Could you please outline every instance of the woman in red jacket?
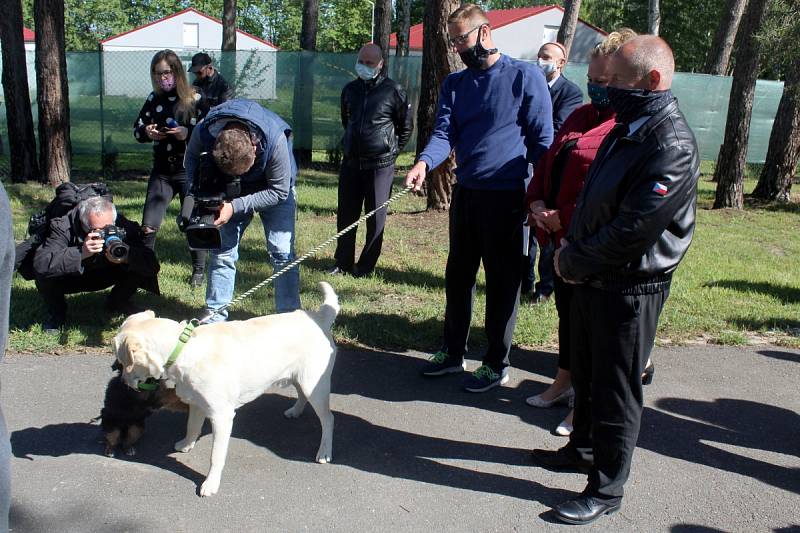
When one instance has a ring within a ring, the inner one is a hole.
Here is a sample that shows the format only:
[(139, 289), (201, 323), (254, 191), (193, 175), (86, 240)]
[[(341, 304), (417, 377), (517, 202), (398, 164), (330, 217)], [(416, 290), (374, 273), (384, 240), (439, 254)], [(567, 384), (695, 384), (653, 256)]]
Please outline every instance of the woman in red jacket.
[[(590, 166), (603, 140), (615, 125), (615, 115), (610, 107), (607, 95), (607, 86), (610, 76), (608, 66), (610, 57), (622, 44), (636, 35), (632, 30), (622, 29), (609, 35), (592, 50), (587, 76), (588, 82), (587, 87), (591, 102), (580, 107), (571, 113), (562, 126), (548, 151), (540, 160), (527, 191), (526, 202), (530, 211), (529, 218), (531, 225), (535, 224), (539, 244), (546, 245), (552, 238), (557, 246), (568, 229), (577, 198), (581, 191)], [(569, 309), (572, 292), (572, 287), (556, 277), (554, 290), (556, 307), (559, 318), (558, 337), (559, 345), (558, 371), (554, 381), (549, 388), (542, 393), (525, 399), (528, 404), (536, 407), (547, 408), (560, 403), (571, 403), (574, 394), (570, 378), (570, 366)], [(560, 435), (568, 436), (572, 429), (572, 411), (554, 432)]]

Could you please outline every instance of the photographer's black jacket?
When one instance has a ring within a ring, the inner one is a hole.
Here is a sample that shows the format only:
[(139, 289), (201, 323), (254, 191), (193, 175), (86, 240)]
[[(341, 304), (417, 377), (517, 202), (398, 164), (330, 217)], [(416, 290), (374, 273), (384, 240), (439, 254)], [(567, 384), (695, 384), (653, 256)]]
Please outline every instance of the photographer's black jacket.
[(102, 251), (82, 260), (81, 251), (86, 235), (78, 215), (78, 209), (74, 208), (64, 216), (52, 219), (44, 241), (37, 249), (33, 261), (34, 270), (38, 278), (54, 278), (64, 276), (80, 276), (84, 275), (101, 276), (106, 269), (119, 268), (127, 268), (142, 278), (141, 288), (157, 294), (159, 290), (156, 276), (160, 268), (158, 260), (154, 251), (144, 246), (140, 225), (118, 214), (116, 221), (116, 226), (125, 230), (126, 234), (124, 242), (130, 246), (128, 264), (115, 264), (108, 261)]
[(559, 255), (559, 269), (566, 280), (584, 282), (600, 289), (627, 294), (644, 294), (660, 292), (668, 288), (673, 273), (690, 245), (695, 227), (696, 192), (699, 175), (699, 153), (695, 138), (676, 102), (672, 102), (628, 136), (628, 124), (620, 124), (606, 137), (590, 169), (576, 206), (566, 238), (570, 243)]
[[(153, 142), (153, 166), (156, 171), (162, 174), (173, 175), (184, 171), (183, 161), (186, 145), (196, 124), (200, 122), (208, 110), (208, 104), (198, 92), (196, 95), (195, 116), (189, 120), (182, 122), (175, 116), (178, 99), (176, 90), (165, 93), (154, 91), (148, 96), (133, 126), (134, 136), (139, 143)], [(171, 136), (161, 141), (152, 141), (145, 131), (145, 127), (149, 124), (155, 124), (159, 127), (167, 127), (168, 118), (173, 118), (182, 126), (188, 127), (189, 133), (185, 141), (181, 141)]]
[(345, 131), (343, 139), (343, 147), (346, 164), (364, 169), (382, 168), (393, 164), (397, 156), (409, 139), (413, 128), (413, 120), (406, 92), (397, 82), (379, 75), (375, 80), (365, 81), (357, 79), (347, 84), (341, 92), (341, 118)]
[(210, 109), (233, 98), (233, 91), (226, 80), (216, 69), (213, 76), (208, 77), (201, 79), (195, 79), (193, 84), (199, 91), (208, 104)]

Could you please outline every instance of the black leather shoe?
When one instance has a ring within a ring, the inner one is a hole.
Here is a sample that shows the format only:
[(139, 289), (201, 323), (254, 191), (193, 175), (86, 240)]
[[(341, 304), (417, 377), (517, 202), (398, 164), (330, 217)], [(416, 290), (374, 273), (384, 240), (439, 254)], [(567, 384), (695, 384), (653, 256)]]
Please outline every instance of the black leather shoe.
[(59, 334), (64, 325), (65, 321), (65, 317), (62, 315), (54, 314), (50, 314), (44, 322), (43, 321), (42, 328), (43, 332), (47, 334)]
[(577, 472), (586, 473), (592, 467), (592, 462), (585, 459), (580, 456), (575, 449), (568, 445), (556, 450), (534, 449), (531, 453), (534, 461), (540, 466), (550, 470), (562, 472)]
[(325, 273), (329, 274), (327, 275), (337, 276), (341, 276), (346, 275), (351, 273), (347, 270), (338, 266), (336, 266)]
[(589, 524), (593, 522), (603, 515), (610, 515), (618, 511), (621, 506), (621, 500), (605, 500), (583, 495), (577, 498), (558, 505), (553, 509), (555, 517), (559, 520), (568, 524), (581, 525)]
[(551, 296), (550, 294), (544, 294), (539, 292), (535, 292), (532, 298), (532, 303), (535, 304), (541, 304), (545, 303), (550, 300)]

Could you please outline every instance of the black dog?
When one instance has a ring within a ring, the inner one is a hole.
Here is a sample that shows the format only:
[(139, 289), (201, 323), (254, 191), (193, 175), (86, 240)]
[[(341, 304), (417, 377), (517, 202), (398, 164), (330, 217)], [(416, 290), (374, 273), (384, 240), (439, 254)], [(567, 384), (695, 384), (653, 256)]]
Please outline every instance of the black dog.
[[(105, 454), (110, 457), (114, 456), (115, 449), (119, 444), (126, 455), (135, 455), (134, 445), (144, 433), (145, 419), (158, 410), (162, 408), (178, 411), (184, 411), (188, 409), (175, 394), (174, 389), (168, 389), (161, 382), (156, 390), (149, 392), (138, 391), (126, 386), (118, 372), (108, 383), (105, 394), (104, 405), (100, 413), (101, 427), (105, 435)], [(112, 370), (122, 370), (120, 365), (116, 360), (112, 366)]]

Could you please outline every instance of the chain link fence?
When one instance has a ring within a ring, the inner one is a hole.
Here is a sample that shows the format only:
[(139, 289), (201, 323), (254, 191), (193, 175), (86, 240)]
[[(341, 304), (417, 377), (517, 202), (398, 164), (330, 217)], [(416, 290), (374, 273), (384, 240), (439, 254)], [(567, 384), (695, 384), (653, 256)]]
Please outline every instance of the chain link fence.
[[(79, 52), (67, 53), (73, 166), (77, 175), (100, 175), (108, 177), (147, 173), (150, 168), (150, 143), (137, 143), (132, 134), (132, 126), (145, 99), (151, 90), (149, 67), (154, 50)], [(234, 53), (210, 52), (218, 69), (234, 86), (238, 97), (254, 99), (286, 119), (295, 129), (294, 147), (327, 152), (332, 163), (336, 161), (342, 133), (339, 108), (341, 88), (355, 77), (356, 54), (342, 54), (266, 51), (239, 51)], [(675, 76), (673, 90), (698, 139), (703, 159), (715, 160), (723, 139), (731, 78), (680, 73)], [(783, 90), (782, 82), (759, 80), (756, 90), (747, 162), (764, 162), (772, 125)], [(421, 56), (398, 57), (390, 56), (388, 75), (406, 87), (413, 109), (417, 107), (421, 74)], [(4, 104), (0, 109), (0, 175), (8, 175), (8, 136)], [(569, 64), (565, 74), (585, 91), (586, 64)], [(28, 77), (33, 105), (33, 115), (36, 122), (34, 54), (28, 51)], [(193, 51), (178, 52), (188, 69)], [(415, 151), (415, 132), (405, 150)]]

